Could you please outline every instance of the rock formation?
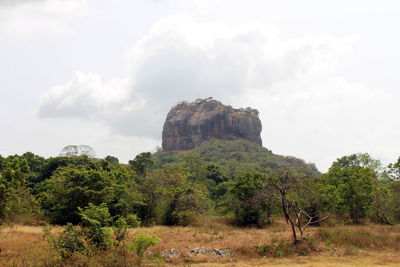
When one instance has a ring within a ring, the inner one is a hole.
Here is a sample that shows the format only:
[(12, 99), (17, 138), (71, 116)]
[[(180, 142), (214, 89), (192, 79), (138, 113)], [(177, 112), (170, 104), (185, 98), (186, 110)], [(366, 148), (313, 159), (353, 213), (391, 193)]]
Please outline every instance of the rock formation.
[(190, 150), (199, 145), (204, 141), (213, 138), (229, 140), (234, 140), (239, 138), (246, 139), (261, 145), (262, 141), (260, 135), (262, 128), (261, 123), (258, 117), (258, 111), (250, 108), (242, 109), (235, 109), (230, 106), (225, 106), (220, 102), (210, 98), (206, 99), (199, 99), (192, 103), (187, 103), (183, 102), (178, 104), (169, 111), (163, 127), (162, 140), (162, 146), (165, 151)]

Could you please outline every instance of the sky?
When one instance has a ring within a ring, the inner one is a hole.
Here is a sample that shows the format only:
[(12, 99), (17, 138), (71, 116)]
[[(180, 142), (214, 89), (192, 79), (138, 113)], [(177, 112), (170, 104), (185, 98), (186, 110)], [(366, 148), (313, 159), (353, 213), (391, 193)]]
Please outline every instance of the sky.
[(263, 0), (0, 0), (0, 154), (4, 156), (30, 151), (46, 157), (57, 156), (64, 146), (84, 144), (93, 147), (98, 157), (113, 155), (126, 162), (142, 151), (152, 151), (161, 146), (161, 135), (163, 123), (170, 108), (180, 101), (211, 97), (234, 107), (251, 107), (259, 110), (263, 129), (261, 134), (263, 145), (277, 154), (294, 156), (316, 164), (319, 170), (326, 171), (337, 158), (354, 153), (368, 153), (385, 164), (396, 161), (400, 154), (400, 122), (398, 118), (400, 93), (400, 1), (355, 0), (351, 1), (289, 0), (275, 1)]

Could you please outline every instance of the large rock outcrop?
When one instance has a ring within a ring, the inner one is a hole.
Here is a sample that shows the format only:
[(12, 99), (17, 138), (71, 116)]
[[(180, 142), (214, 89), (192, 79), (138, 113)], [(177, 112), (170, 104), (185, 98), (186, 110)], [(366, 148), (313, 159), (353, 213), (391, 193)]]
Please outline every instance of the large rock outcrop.
[(258, 111), (250, 108), (242, 109), (235, 109), (230, 106), (224, 106), (221, 102), (210, 99), (199, 99), (192, 103), (181, 103), (172, 108), (168, 114), (163, 127), (162, 140), (162, 146), (165, 151), (169, 151), (190, 150), (199, 145), (204, 141), (213, 138), (228, 140), (234, 140), (239, 138), (246, 139), (257, 144), (262, 145), (262, 141), (260, 135), (262, 128), (261, 123), (258, 117)]

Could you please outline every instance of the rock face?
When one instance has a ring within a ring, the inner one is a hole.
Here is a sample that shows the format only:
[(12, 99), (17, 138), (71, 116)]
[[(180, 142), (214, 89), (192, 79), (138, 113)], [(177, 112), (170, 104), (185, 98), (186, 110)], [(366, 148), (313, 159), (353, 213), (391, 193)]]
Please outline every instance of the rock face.
[(262, 128), (261, 123), (258, 117), (258, 111), (250, 108), (242, 109), (235, 109), (229, 106), (225, 106), (221, 102), (209, 99), (200, 99), (192, 103), (181, 103), (172, 108), (168, 114), (163, 127), (162, 140), (162, 146), (165, 151), (190, 150), (204, 141), (213, 138), (229, 140), (234, 140), (239, 138), (246, 139), (261, 145), (262, 141), (260, 135)]

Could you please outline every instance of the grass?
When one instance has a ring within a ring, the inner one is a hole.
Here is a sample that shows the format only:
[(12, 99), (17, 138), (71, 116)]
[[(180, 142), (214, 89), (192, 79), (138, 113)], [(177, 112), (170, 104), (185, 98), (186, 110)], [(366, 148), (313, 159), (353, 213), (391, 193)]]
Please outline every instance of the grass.
[[(274, 224), (265, 229), (247, 228), (238, 228), (227, 224), (225, 220), (217, 218), (199, 220), (195, 225), (184, 227), (175, 227), (157, 226), (130, 230), (129, 236), (135, 236), (140, 232), (158, 235), (163, 240), (150, 250), (155, 256), (162, 252), (173, 248), (180, 251), (180, 256), (166, 259), (165, 266), (268, 266), (272, 265), (281, 266), (369, 266), (381, 265), (390, 266), (400, 266), (400, 226), (366, 225), (361, 226), (347, 225), (331, 227), (312, 227), (308, 230), (305, 240), (297, 246), (292, 246), (290, 228), (281, 220), (275, 220)], [(42, 227), (36, 226), (23, 226), (17, 225), (9, 235), (0, 238), (0, 266), (61, 266), (57, 260), (57, 256), (48, 246), (43, 236)], [(90, 259), (82, 257), (77, 257), (61, 265), (78, 266), (124, 266), (125, 262), (113, 251), (92, 254)], [(206, 255), (188, 256), (188, 252), (196, 247), (229, 249), (233, 252), (233, 256), (219, 257)], [(125, 259), (129, 261), (129, 257)]]

